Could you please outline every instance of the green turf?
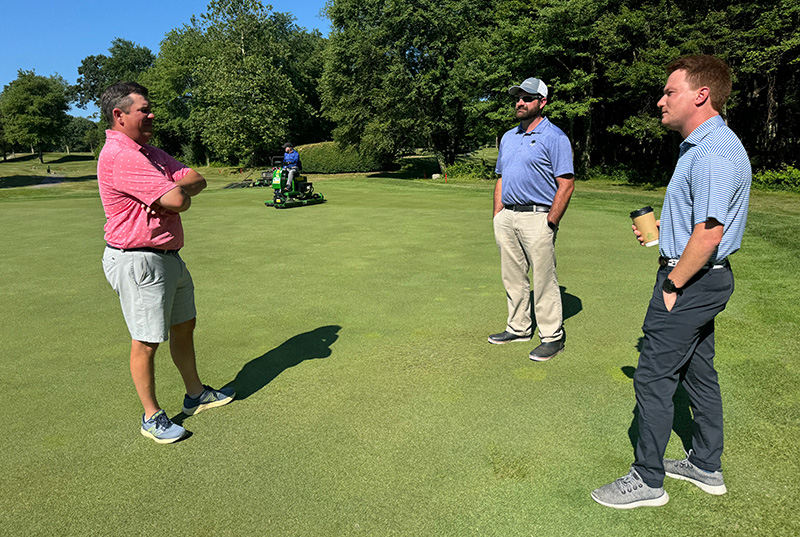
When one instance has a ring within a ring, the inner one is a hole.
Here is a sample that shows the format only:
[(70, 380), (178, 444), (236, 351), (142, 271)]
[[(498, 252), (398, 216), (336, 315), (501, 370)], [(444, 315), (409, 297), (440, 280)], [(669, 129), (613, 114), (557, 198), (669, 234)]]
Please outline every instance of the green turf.
[[(659, 210), (663, 193), (604, 183), (580, 183), (558, 236), (559, 279), (564, 290), (568, 350), (550, 363), (532, 363), (526, 356), (534, 344), (488, 345), (486, 336), (504, 328), (506, 308), (491, 224), (491, 183), (449, 184), (379, 178), (314, 180), (328, 204), (281, 211), (264, 207), (270, 189), (221, 190), (225, 175), (217, 176), (184, 217), (187, 244), (182, 253), (195, 279), (199, 315), (196, 339), (201, 375), (207, 384), (236, 386), (242, 396), (235, 404), (185, 419), (191, 438), (172, 446), (157, 445), (138, 434), (140, 409), (127, 369), (128, 336), (115, 298), (101, 270), (103, 212), (95, 191), (51, 186), (46, 198), (26, 198), (29, 188), (11, 188), (0, 204), (1, 247), (0, 334), (5, 353), (0, 365), (5, 439), (0, 448), (0, 533), (10, 535), (345, 535), (400, 536), (797, 535), (800, 462), (797, 343), (799, 281), (796, 263), (800, 230), (796, 195), (755, 193), (744, 249), (733, 258), (737, 290), (717, 323), (717, 360), (725, 405), (726, 449), (723, 461), (729, 494), (715, 498), (684, 482), (666, 481), (672, 501), (662, 508), (618, 512), (593, 503), (589, 491), (625, 473), (632, 460), (633, 372), (643, 317), (654, 279), (657, 250), (638, 247), (630, 231), (628, 211), (649, 203)], [(164, 349), (157, 358), (158, 397), (171, 416), (181, 411), (182, 385)], [(685, 437), (686, 403), (679, 396), (676, 429)], [(682, 454), (678, 432), (668, 446), (669, 457)]]

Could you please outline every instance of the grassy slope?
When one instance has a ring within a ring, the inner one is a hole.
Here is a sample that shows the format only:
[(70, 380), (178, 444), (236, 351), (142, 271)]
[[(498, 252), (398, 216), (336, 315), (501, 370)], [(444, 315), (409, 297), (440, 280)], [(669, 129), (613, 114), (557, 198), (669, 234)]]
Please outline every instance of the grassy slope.
[[(139, 406), (127, 375), (125, 326), (100, 268), (103, 214), (95, 193), (66, 185), (44, 189), (9, 189), (0, 211), (1, 332), (7, 357), (0, 365), (0, 385), (10, 398), (5, 419), (7, 441), (0, 448), (4, 492), (0, 500), (0, 526), (11, 534), (149, 534), (173, 523), (182, 535), (603, 535), (633, 530), (642, 535), (797, 535), (798, 457), (798, 273), (795, 263), (800, 225), (795, 196), (755, 193), (744, 249), (733, 258), (738, 290), (717, 324), (718, 365), (726, 408), (726, 497), (710, 497), (687, 483), (667, 481), (672, 500), (665, 508), (619, 512), (593, 504), (588, 491), (624, 473), (631, 460), (632, 380), (642, 319), (653, 281), (655, 250), (637, 247), (629, 230), (628, 210), (647, 204), (659, 207), (664, 192), (581, 182), (558, 237), (559, 271), (567, 311), (568, 351), (549, 364), (527, 361), (528, 345), (489, 346), (485, 335), (503, 328), (506, 311), (490, 220), (490, 186), (355, 178), (316, 182), (329, 204), (285, 211), (264, 208), (267, 189), (219, 190), (227, 176), (208, 174), (213, 185), (184, 217), (188, 240), (183, 254), (196, 280), (199, 317), (197, 344), (204, 381), (217, 385), (233, 383), (244, 398), (234, 405), (185, 420), (194, 436), (174, 446), (159, 446), (140, 437), (135, 428)], [(180, 411), (182, 386), (163, 348), (158, 361), (159, 397), (171, 415)], [(684, 435), (685, 402), (679, 399), (677, 429)], [(667, 450), (670, 457), (682, 453), (677, 434)], [(24, 199), (28, 191), (46, 191), (46, 199)], [(284, 286), (289, 273), (296, 285)]]

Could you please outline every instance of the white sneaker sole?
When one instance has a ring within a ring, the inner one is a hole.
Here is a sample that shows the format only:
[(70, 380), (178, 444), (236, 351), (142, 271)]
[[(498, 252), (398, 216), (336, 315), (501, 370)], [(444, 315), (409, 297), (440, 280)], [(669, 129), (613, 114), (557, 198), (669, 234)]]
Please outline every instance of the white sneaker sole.
[(604, 506), (619, 509), (631, 509), (639, 507), (656, 507), (665, 505), (669, 500), (668, 493), (665, 491), (663, 495), (657, 498), (637, 501), (625, 504), (613, 504), (604, 502), (595, 497), (593, 493), (591, 495), (593, 500)]
[(191, 409), (185, 408), (184, 406), (182, 410), (184, 414), (189, 415), (193, 415), (208, 409), (217, 408), (215, 407), (223, 406), (233, 401), (235, 397), (235, 393), (233, 396), (223, 399), (212, 402), (199, 405)]
[(155, 436), (148, 431), (140, 427), (140, 431), (142, 435), (153, 440), (157, 443), (162, 444), (167, 444), (176, 442), (180, 440), (185, 436), (185, 432), (181, 436), (174, 438), (159, 438)]
[(533, 336), (528, 336), (530, 337), (522, 337), (515, 339), (507, 341), (502, 341), (494, 340), (490, 337), (488, 338), (488, 342), (492, 344), (500, 345), (508, 343), (517, 342), (527, 342), (531, 340)]
[(724, 495), (727, 491), (725, 484), (719, 485), (710, 485), (702, 482), (682, 475), (669, 472), (665, 472), (665, 475), (671, 478), (690, 482), (705, 492), (714, 495)]
[(564, 352), (565, 348), (563, 348), (548, 357), (541, 357), (530, 355), (528, 356), (531, 360), (539, 362), (543, 362), (547, 361)]

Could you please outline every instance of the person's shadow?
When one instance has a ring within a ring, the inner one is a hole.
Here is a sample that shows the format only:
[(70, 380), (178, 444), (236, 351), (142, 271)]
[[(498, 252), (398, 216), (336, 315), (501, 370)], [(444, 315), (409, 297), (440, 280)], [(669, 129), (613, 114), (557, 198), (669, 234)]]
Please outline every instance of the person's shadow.
[[(342, 328), (337, 325), (328, 325), (294, 336), (277, 347), (250, 361), (244, 365), (233, 380), (228, 383), (223, 387), (233, 387), (236, 393), (235, 400), (243, 400), (262, 389), (285, 370), (295, 366), (306, 360), (325, 358), (332, 354), (331, 346), (338, 338), (338, 331)], [(182, 424), (187, 415), (182, 412), (171, 419), (175, 423)]]
[[(561, 297), (563, 320), (565, 320), (578, 314), (582, 309), (582, 302), (580, 298), (574, 295), (567, 293), (564, 285), (559, 287)], [(534, 308), (534, 298), (533, 291), (530, 291), (531, 318), (533, 327), (537, 326)]]
[[(693, 421), (689, 397), (682, 383), (679, 382), (673, 398), (674, 411), (672, 429), (680, 438), (684, 448), (687, 453), (691, 449), (692, 443)], [(635, 455), (635, 451), (639, 436), (639, 409), (637, 404), (632, 411), (633, 417), (628, 430), (629, 439)], [(620, 369), (628, 378), (633, 379), (636, 368), (629, 366), (625, 366)], [(639, 352), (641, 352), (644, 338), (640, 337), (636, 347)], [(680, 375), (681, 381), (685, 375), (685, 368)]]
[(567, 293), (565, 286), (560, 286), (560, 291), (562, 302), (563, 319), (567, 319), (578, 314), (582, 309), (582, 302), (580, 298), (574, 295)]

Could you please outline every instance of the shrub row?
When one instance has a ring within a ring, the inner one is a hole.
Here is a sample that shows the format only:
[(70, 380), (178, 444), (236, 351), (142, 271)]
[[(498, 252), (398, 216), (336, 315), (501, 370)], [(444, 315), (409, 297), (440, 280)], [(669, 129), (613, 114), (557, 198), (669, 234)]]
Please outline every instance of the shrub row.
[(467, 179), (477, 179), (496, 180), (497, 176), (494, 171), (495, 163), (482, 159), (459, 160), (447, 167), (446, 171), (448, 177), (452, 178)]
[[(669, 181), (671, 175), (660, 171), (636, 169), (628, 166), (620, 165), (618, 166), (605, 166), (593, 167), (586, 171), (585, 177), (577, 177), (581, 179), (597, 179), (634, 184), (647, 184), (655, 186), (665, 186)], [(766, 190), (785, 190), (800, 191), (800, 169), (787, 165), (777, 170), (766, 170), (753, 173), (752, 184), (754, 188)]]
[(300, 146), (296, 148), (300, 155), (304, 173), (330, 174), (337, 173), (349, 173), (378, 171), (382, 168), (379, 163), (372, 159), (362, 157), (354, 147), (341, 148), (336, 142), (322, 142)]
[(575, 177), (579, 180), (590, 180), (594, 179), (640, 185), (664, 186), (669, 182), (670, 176), (667, 172), (654, 169), (642, 169), (624, 165), (614, 165), (612, 166), (594, 166), (589, 168), (582, 174), (578, 173)]
[(752, 183), (754, 187), (762, 189), (795, 190), (800, 190), (800, 170), (791, 166), (785, 166), (777, 170), (767, 170), (759, 172), (753, 174)]

